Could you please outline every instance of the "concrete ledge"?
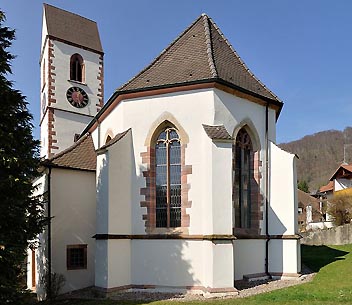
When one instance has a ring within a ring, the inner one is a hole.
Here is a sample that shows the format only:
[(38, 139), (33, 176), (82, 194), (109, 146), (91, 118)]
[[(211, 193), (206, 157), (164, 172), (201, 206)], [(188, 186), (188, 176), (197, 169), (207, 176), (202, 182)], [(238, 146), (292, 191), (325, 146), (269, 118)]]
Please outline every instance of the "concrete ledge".
[(126, 285), (122, 286), (109, 288), (97, 287), (93, 287), (94, 292), (98, 297), (108, 298), (120, 293), (131, 292), (136, 292), (159, 293), (163, 293), (167, 294), (171, 293), (188, 294), (199, 294), (204, 296), (208, 298), (229, 296), (238, 295), (238, 290), (233, 287), (215, 288), (200, 286), (169, 286), (147, 285)]
[(275, 272), (271, 272), (270, 274), (273, 280), (274, 279), (296, 279), (302, 275), (299, 273), (285, 273)]

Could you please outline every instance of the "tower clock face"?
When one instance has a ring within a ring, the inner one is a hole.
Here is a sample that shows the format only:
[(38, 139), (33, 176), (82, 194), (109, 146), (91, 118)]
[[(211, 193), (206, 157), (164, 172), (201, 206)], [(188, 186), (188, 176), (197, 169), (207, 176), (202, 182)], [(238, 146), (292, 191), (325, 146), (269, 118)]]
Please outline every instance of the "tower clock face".
[(89, 99), (87, 93), (82, 89), (78, 87), (72, 87), (67, 90), (66, 95), (68, 102), (73, 106), (77, 108), (81, 108), (85, 107), (88, 103)]

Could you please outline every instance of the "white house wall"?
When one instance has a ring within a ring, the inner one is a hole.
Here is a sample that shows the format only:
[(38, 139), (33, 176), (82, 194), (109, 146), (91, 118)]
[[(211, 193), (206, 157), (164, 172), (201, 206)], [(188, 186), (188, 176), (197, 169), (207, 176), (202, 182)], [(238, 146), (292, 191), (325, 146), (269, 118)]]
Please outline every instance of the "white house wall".
[[(52, 228), (52, 271), (64, 275), (66, 282), (62, 292), (66, 292), (94, 285), (94, 265), (95, 239), (91, 237), (95, 234), (96, 224), (95, 173), (75, 170), (59, 169), (53, 168), (51, 176), (51, 185), (56, 186), (51, 189), (51, 216), (53, 217), (51, 222)], [(67, 245), (76, 245), (79, 244), (87, 244), (87, 269), (73, 270), (67, 270), (66, 259), (66, 251)]]
[(343, 178), (339, 178), (334, 180), (334, 191), (337, 191), (352, 187), (352, 180)]

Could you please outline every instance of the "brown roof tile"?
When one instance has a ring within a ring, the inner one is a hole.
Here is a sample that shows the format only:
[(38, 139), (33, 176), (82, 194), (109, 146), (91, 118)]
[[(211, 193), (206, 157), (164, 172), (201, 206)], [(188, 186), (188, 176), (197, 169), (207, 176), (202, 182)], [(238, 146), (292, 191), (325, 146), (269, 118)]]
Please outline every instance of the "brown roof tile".
[(298, 189), (297, 191), (298, 199), (298, 203), (300, 203), (304, 205), (305, 206), (319, 202), (316, 198)]
[(324, 192), (333, 191), (334, 186), (334, 182), (332, 181), (330, 181), (327, 185), (320, 187), (319, 192)]
[(223, 125), (219, 125), (215, 126), (207, 125), (203, 124), (203, 127), (209, 138), (210, 138), (213, 140), (231, 140), (232, 138), (231, 136)]
[(337, 170), (335, 172), (330, 179), (331, 180), (335, 179), (338, 176), (351, 176), (352, 174), (352, 164), (341, 164)]
[(67, 11), (58, 8), (44, 3), (44, 12), (45, 12), (48, 35), (55, 38), (73, 43), (90, 49), (99, 53), (103, 53), (103, 51), (97, 26), (96, 22)]
[(64, 150), (53, 157), (43, 162), (43, 165), (66, 168), (94, 171), (96, 170), (96, 155), (92, 138), (90, 134), (86, 134), (80, 139), (76, 142), (70, 147)]
[(246, 66), (213, 21), (207, 15), (203, 14), (159, 55), (154, 61), (137, 75), (117, 90), (128, 90), (147, 89), (162, 86), (191, 83), (204, 80), (212, 80), (216, 81), (221, 80), (238, 88), (242, 88), (247, 92), (262, 96), (280, 103), (282, 102), (255, 77)]

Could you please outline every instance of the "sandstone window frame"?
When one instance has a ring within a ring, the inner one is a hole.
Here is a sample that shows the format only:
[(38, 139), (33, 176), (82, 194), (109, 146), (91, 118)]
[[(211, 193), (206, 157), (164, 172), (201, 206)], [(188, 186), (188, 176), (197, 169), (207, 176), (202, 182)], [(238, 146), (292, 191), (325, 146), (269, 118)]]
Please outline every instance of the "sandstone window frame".
[(181, 202), (182, 198), (181, 193), (181, 140), (176, 129), (172, 126), (167, 126), (160, 131), (155, 143), (155, 194), (156, 204), (155, 208), (156, 218), (156, 227), (165, 228), (174, 228), (181, 227)]
[[(144, 169), (142, 173), (145, 180), (145, 187), (141, 187), (140, 194), (145, 197), (140, 202), (140, 207), (145, 209), (142, 217), (145, 223), (145, 229), (147, 234), (188, 234), (188, 229), (190, 225), (190, 216), (187, 211), (187, 209), (191, 208), (192, 204), (188, 197), (191, 186), (188, 182), (188, 176), (192, 174), (192, 165), (186, 164), (187, 145), (189, 142), (189, 138), (187, 133), (173, 116), (173, 115), (165, 111), (151, 126), (147, 134), (145, 142), (146, 150), (140, 153)], [(162, 129), (167, 127), (175, 128), (181, 140), (180, 142), (181, 164), (181, 223), (179, 227), (156, 227), (156, 189), (155, 154), (155, 146), (156, 140)]]
[[(261, 146), (259, 137), (255, 127), (251, 120), (248, 118), (241, 122), (235, 129), (233, 133), (232, 158), (232, 167), (233, 179), (232, 184), (233, 192), (233, 234), (238, 234), (242, 236), (257, 236), (261, 231), (261, 223), (263, 220), (263, 212), (264, 198), (261, 193), (262, 167), (262, 162), (260, 159)], [(250, 205), (239, 214), (238, 208), (238, 204), (236, 204), (236, 192), (240, 191), (236, 187), (236, 144), (238, 137), (242, 133), (247, 133), (247, 142), (245, 141), (241, 143), (242, 147), (250, 148), (250, 153), (246, 156), (250, 164), (250, 168), (247, 168), (248, 179), (247, 183), (248, 187), (247, 192), (247, 201)], [(244, 217), (247, 220), (243, 221)]]

